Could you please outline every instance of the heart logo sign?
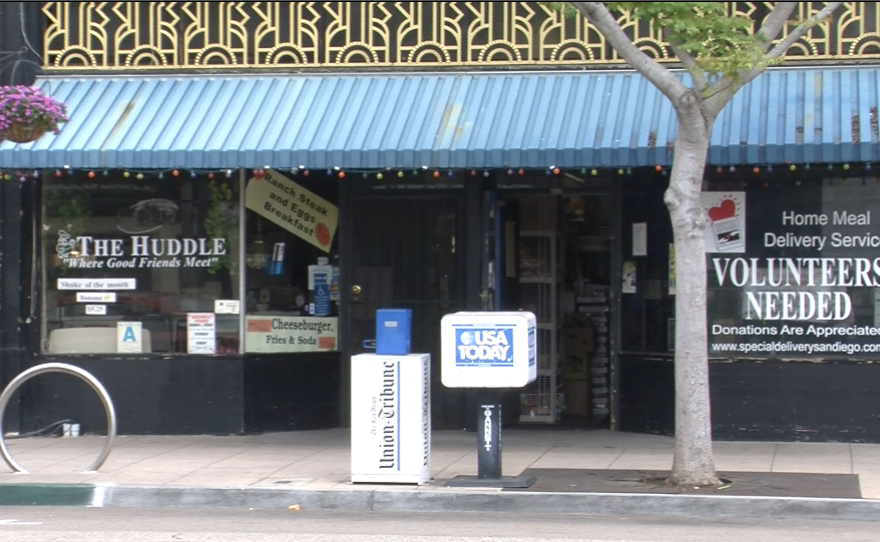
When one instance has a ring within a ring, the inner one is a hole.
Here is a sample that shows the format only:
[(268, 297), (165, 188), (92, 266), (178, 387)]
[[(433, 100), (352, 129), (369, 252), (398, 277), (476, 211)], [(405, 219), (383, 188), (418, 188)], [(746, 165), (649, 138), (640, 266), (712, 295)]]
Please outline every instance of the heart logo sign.
[(736, 205), (733, 199), (723, 199), (719, 205), (711, 207), (708, 211), (709, 218), (714, 222), (734, 217), (736, 213)]
[(708, 223), (705, 229), (706, 252), (744, 253), (746, 246), (746, 233), (745, 229), (746, 209), (745, 192), (703, 192), (702, 197), (702, 203), (708, 219)]

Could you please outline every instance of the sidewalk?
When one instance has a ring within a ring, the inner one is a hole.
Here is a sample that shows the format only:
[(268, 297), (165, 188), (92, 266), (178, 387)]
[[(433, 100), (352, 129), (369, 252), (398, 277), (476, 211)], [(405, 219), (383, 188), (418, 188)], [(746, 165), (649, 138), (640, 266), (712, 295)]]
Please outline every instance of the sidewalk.
[[(510, 428), (502, 430), (502, 474), (516, 476), (529, 469), (539, 477), (534, 489), (518, 490), (491, 488), (447, 488), (443, 484), (458, 475), (477, 475), (476, 433), (461, 431), (436, 431), (432, 434), (431, 457), (432, 482), (422, 486), (403, 484), (353, 484), (349, 481), (351, 452), (348, 428), (244, 436), (118, 436), (108, 458), (98, 472), (81, 472), (95, 460), (105, 441), (103, 437), (5, 439), (10, 455), (29, 473), (15, 473), (0, 463), (0, 504), (281, 508), (298, 505), (303, 509), (565, 513), (588, 514), (685, 514), (880, 520), (880, 444), (729, 442), (714, 443), (717, 472), (750, 473), (757, 479), (791, 473), (842, 475), (830, 479), (856, 483), (854, 499), (822, 495), (811, 497), (773, 495), (772, 483), (748, 496), (698, 493), (672, 494), (639, 490), (628, 492), (627, 487), (641, 487), (631, 479), (618, 491), (589, 491), (589, 485), (564, 484), (566, 472), (572, 481), (589, 479), (582, 472), (610, 474), (670, 470), (673, 456), (673, 438), (598, 430), (555, 430)], [(729, 488), (741, 489), (736, 477)], [(822, 484), (810, 488), (821, 493)], [(543, 469), (576, 469), (568, 472)]]

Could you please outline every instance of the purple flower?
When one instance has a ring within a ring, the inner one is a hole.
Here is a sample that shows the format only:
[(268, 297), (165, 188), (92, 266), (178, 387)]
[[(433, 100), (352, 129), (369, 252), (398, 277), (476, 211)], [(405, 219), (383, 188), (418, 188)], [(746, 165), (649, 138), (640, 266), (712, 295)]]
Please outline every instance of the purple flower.
[(58, 133), (60, 124), (68, 121), (65, 104), (56, 100), (51, 96), (44, 94), (36, 87), (21, 85), (14, 86), (0, 86), (0, 140), (3, 140), (3, 133), (16, 123), (42, 127), (44, 131)]

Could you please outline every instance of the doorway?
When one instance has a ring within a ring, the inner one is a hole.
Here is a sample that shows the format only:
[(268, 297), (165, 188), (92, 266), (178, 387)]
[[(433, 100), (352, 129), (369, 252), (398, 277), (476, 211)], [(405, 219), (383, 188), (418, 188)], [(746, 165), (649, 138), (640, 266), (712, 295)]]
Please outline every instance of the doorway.
[(463, 391), (445, 388), (441, 383), (440, 364), (440, 321), (443, 315), (462, 310), (464, 296), (462, 235), (464, 199), (461, 194), (400, 195), (386, 194), (352, 194), (349, 207), (351, 243), (342, 260), (341, 285), (347, 289), (345, 357), (372, 351), (365, 343), (376, 338), (376, 310), (383, 308), (412, 309), (411, 352), (431, 354), (431, 395), (432, 425), (436, 428), (461, 428), (465, 416)]
[(522, 310), (534, 313), (537, 321), (538, 375), (536, 380), (518, 392), (518, 404), (514, 403), (519, 423), (607, 428), (611, 425), (612, 351), (616, 293), (614, 257), (614, 195), (610, 193), (503, 193), (502, 206), (517, 210), (504, 216), (515, 217), (515, 225), (501, 223), (497, 229), (505, 234), (495, 258), (501, 261), (495, 267), (503, 278), (515, 277), (500, 289), (500, 310)]

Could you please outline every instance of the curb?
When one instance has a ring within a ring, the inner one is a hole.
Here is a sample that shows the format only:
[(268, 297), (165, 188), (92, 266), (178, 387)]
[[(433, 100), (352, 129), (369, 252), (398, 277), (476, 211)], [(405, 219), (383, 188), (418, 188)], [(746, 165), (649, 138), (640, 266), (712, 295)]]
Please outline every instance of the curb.
[(15, 506), (165, 507), (186, 508), (284, 509), (297, 504), (304, 510), (379, 512), (409, 512), (546, 513), (579, 515), (652, 516), (761, 517), (783, 519), (807, 519), (880, 521), (880, 500), (777, 497), (751, 497), (614, 493), (441, 491), (262, 489), (258, 488), (187, 488), (74, 484), (3, 484), (0, 494), (0, 505)]

